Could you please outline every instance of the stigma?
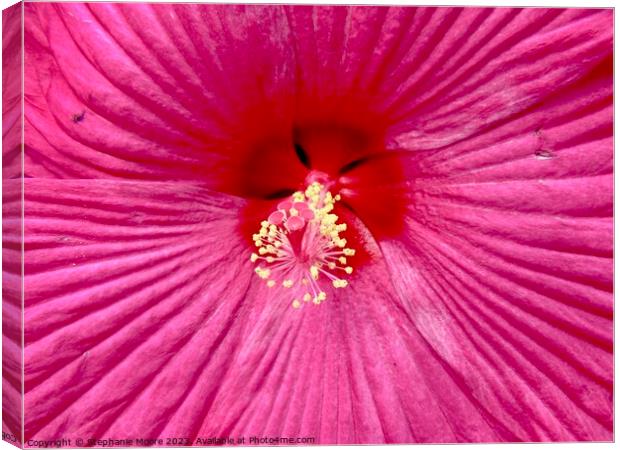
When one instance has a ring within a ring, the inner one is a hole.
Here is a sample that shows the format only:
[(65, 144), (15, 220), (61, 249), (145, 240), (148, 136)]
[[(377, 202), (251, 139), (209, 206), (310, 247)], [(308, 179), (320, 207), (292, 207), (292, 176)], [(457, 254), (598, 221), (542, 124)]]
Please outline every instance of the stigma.
[(277, 209), (270, 214), (267, 219), (261, 222), (261, 228), (252, 238), (258, 250), (249, 257), (256, 264), (255, 273), (271, 288), (278, 286), (291, 290), (291, 299), (293, 308), (299, 308), (302, 304), (311, 302), (317, 306), (328, 298), (325, 285), (330, 285), (335, 288), (344, 288), (349, 285), (345, 277), (352, 274), (353, 269), (348, 263), (348, 257), (355, 255), (355, 250), (347, 247), (347, 240), (340, 235), (347, 229), (346, 223), (338, 223), (339, 217), (332, 212), (336, 202), (340, 200), (340, 195), (332, 195), (320, 182), (312, 182), (304, 192), (298, 191), (277, 205)]

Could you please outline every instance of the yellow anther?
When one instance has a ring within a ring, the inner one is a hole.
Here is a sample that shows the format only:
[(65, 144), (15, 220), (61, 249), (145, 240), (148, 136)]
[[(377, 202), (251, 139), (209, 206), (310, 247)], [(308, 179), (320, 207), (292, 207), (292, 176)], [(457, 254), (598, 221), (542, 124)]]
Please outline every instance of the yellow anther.
[(347, 286), (348, 284), (349, 283), (345, 280), (339, 279), (335, 280), (332, 283), (335, 288), (343, 288)]
[[(262, 261), (269, 265), (255, 268), (256, 274), (265, 281), (269, 289), (280, 285), (286, 288), (294, 288), (300, 281), (305, 291), (302, 296), (292, 300), (292, 307), (300, 308), (303, 302), (313, 301), (317, 305), (327, 299), (327, 293), (321, 290), (325, 283), (331, 283), (334, 288), (343, 288), (348, 286), (348, 280), (337, 278), (336, 273), (339, 269), (351, 275), (353, 268), (347, 265), (349, 257), (355, 255), (355, 250), (346, 248), (347, 240), (340, 235), (347, 230), (347, 224), (338, 222), (339, 216), (333, 213), (335, 203), (341, 199), (340, 194), (334, 195), (318, 182), (313, 182), (303, 191), (297, 191), (290, 196), (288, 201), (304, 203), (311, 213), (308, 217), (305, 209), (291, 207), (283, 212), (285, 221), (281, 226), (262, 220), (260, 229), (252, 237), (258, 250), (249, 257), (252, 262)], [(302, 242), (302, 249), (294, 249), (292, 243), (296, 241), (289, 236), (297, 231), (286, 226), (286, 218), (303, 215), (303, 223), (308, 223), (308, 227), (301, 227), (301, 231), (315, 233), (306, 241)]]
[(313, 279), (316, 280), (318, 279), (319, 275), (319, 271), (317, 267), (313, 265), (313, 266), (310, 267), (310, 273)]
[(267, 279), (269, 276), (271, 272), (269, 269), (265, 269), (258, 267), (255, 270), (256, 274), (261, 278), (263, 279)]
[(334, 214), (326, 214), (323, 219), (325, 224), (336, 224), (334, 223), (338, 220), (338, 216)]

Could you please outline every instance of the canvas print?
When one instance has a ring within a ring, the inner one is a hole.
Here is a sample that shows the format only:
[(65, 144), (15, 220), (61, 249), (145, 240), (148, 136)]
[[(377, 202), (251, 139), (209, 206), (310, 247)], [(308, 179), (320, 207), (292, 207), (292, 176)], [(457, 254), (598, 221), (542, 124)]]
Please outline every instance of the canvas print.
[(26, 2), (3, 11), (3, 439), (19, 447), (108, 447), (613, 441), (613, 9), (598, 8), (528, 8), (170, 3)]

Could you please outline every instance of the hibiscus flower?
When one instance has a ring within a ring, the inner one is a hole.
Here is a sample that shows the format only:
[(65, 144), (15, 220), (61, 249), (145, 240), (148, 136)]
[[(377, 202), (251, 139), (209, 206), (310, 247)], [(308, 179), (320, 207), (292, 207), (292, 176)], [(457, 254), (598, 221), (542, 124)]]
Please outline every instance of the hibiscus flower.
[(612, 436), (612, 11), (600, 9), (524, 9), (171, 4), (33, 3), (25, 5), (25, 331), (25, 439), (147, 439), (233, 437), (309, 437), (313, 443), (369, 443), (610, 440)]

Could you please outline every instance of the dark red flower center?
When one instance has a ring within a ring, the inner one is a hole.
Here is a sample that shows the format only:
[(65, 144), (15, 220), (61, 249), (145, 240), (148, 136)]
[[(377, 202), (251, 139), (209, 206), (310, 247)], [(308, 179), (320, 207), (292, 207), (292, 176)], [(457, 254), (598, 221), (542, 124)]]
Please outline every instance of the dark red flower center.
[[(270, 103), (244, 111), (232, 154), (236, 157), (231, 169), (221, 179), (221, 189), (251, 199), (243, 215), (241, 231), (247, 239), (255, 232), (257, 225), (274, 211), (277, 203), (297, 191), (303, 191), (313, 182), (317, 181), (335, 195), (339, 193), (342, 199), (335, 208), (343, 214), (354, 214), (377, 239), (396, 235), (402, 230), (405, 202), (400, 190), (393, 188), (405, 180), (403, 169), (397, 156), (386, 149), (386, 131), (389, 125), (389, 120), (352, 95), (348, 98), (328, 99), (298, 99), (296, 107), (282, 107), (296, 102)], [(355, 227), (350, 227), (347, 238), (353, 242), (357, 239)]]

